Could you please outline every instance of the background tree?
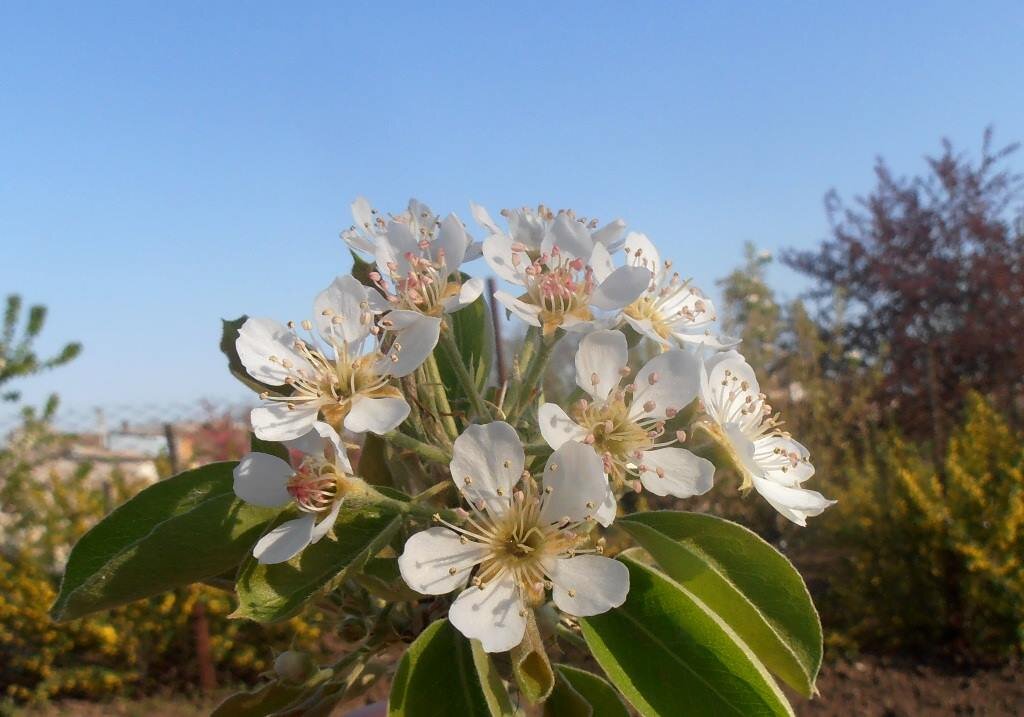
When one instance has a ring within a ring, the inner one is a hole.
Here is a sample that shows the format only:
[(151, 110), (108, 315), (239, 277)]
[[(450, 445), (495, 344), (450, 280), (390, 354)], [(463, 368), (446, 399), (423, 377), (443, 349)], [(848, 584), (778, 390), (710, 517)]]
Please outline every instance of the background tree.
[(1021, 176), (1006, 169), (1006, 159), (1019, 145), (994, 149), (991, 129), (984, 134), (980, 159), (974, 161), (944, 141), (941, 154), (927, 159), (928, 173), (907, 179), (895, 176), (883, 159), (876, 164), (877, 185), (871, 193), (849, 205), (833, 191), (825, 199), (833, 234), (816, 250), (784, 252), (781, 261), (816, 281), (810, 297), (822, 301), (819, 322), (823, 326), (836, 326), (836, 295), (845, 297), (847, 314), (841, 326), (846, 346), (885, 370), (879, 396), (882, 404), (895, 410), (904, 433), (929, 438), (939, 456), (949, 431), (950, 414), (959, 410), (969, 389), (992, 396), (1002, 411), (1019, 418), (1017, 398), (1024, 383), (1024, 215), (1019, 204), (1024, 186)]
[(38, 356), (34, 349), (34, 345), (45, 324), (47, 312), (46, 306), (32, 305), (25, 314), (22, 322), (22, 298), (15, 293), (7, 296), (2, 331), (0, 338), (0, 400), (11, 402), (19, 400), (20, 392), (13, 390), (4, 390), (5, 384), (14, 379), (25, 378), (68, 363), (81, 353), (82, 345), (77, 342), (68, 342), (61, 350), (51, 357), (43, 359)]

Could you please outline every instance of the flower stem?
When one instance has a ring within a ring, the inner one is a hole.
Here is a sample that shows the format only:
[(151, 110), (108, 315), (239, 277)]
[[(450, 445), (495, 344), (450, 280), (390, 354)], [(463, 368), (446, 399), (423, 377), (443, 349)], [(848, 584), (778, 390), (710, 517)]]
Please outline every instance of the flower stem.
[(446, 466), (451, 460), (451, 455), (442, 448), (418, 440), (412, 437), (397, 431), (393, 431), (383, 435), (386, 441), (397, 447), (413, 451), (422, 458), (428, 461)]
[(439, 419), (450, 441), (458, 437), (458, 431), (447, 395), (435, 357), (432, 353), (423, 365), (430, 383)]
[(542, 336), (540, 340), (540, 347), (536, 355), (532, 357), (519, 394), (516, 406), (510, 417), (510, 422), (514, 423), (526, 409), (532, 401), (535, 393), (541, 383), (545, 370), (559, 339), (558, 335)]
[(491, 419), (491, 413), (465, 363), (455, 340), (454, 331), (450, 322), (446, 320), (442, 327), (440, 338), (440, 342), (462, 388), (469, 399), (473, 410), (477, 417), (485, 421)]

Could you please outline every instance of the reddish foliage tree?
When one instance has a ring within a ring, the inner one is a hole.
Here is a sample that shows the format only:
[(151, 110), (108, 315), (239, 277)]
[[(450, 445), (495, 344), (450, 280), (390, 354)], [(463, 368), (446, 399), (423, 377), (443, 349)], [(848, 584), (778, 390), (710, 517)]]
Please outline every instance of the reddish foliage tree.
[(784, 252), (783, 262), (816, 281), (810, 296), (820, 301), (824, 326), (833, 326), (832, 306), (837, 295), (848, 301), (845, 328), (847, 346), (860, 351), (868, 361), (881, 362), (887, 377), (880, 397), (894, 412), (906, 432), (933, 439), (937, 450), (945, 441), (947, 416), (958, 409), (967, 390), (975, 389), (994, 397), (1010, 415), (1015, 415), (1024, 377), (1024, 212), (1020, 203), (1024, 186), (1021, 176), (1006, 169), (1006, 158), (1019, 147), (1015, 144), (994, 151), (991, 128), (985, 132), (980, 160), (974, 161), (944, 140), (941, 155), (927, 158), (928, 174), (907, 179), (894, 176), (881, 158), (876, 165), (877, 187), (852, 205), (845, 204), (833, 190), (825, 197), (832, 234), (817, 250)]

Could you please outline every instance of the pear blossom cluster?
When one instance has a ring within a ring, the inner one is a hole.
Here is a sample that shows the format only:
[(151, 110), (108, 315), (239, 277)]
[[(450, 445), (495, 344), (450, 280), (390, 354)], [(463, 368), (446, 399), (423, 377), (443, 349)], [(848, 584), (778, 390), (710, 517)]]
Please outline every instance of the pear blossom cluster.
[[(297, 323), (250, 317), (239, 330), (236, 352), (250, 378), (262, 385), (261, 404), (250, 414), (254, 433), (260, 440), (280, 443), (289, 458), (253, 451), (235, 469), (235, 493), (249, 504), (281, 508), (284, 519), (260, 538), (252, 553), (261, 563), (285, 563), (331, 533), (349, 495), (373, 491), (351, 466), (341, 433), (356, 441), (368, 432), (405, 446), (422, 440), (409, 425), (426, 420), (462, 422), (448, 445), (432, 446), (424, 455), (450, 457), (433, 464), (440, 495), (457, 495), (457, 501), (413, 523), (397, 564), (410, 588), (434, 600), (453, 593), (447, 615), (454, 627), (492, 653), (513, 649), (523, 640), (531, 612), (549, 603), (571, 619), (595, 615), (623, 605), (630, 587), (625, 565), (607, 554), (602, 531), (615, 521), (623, 496), (635, 491), (687, 500), (713, 489), (716, 469), (694, 437), (710, 437), (726, 451), (745, 488), (757, 492), (785, 518), (802, 526), (834, 502), (802, 485), (815, 474), (807, 449), (786, 433), (734, 340), (720, 331), (712, 301), (662, 257), (652, 242), (617, 219), (607, 224), (545, 207), (502, 210), (503, 227), (481, 206), (471, 203), (469, 212), (483, 234), (479, 242), (454, 212), (442, 217), (414, 199), (403, 212), (383, 215), (361, 197), (352, 204), (353, 225), (340, 234), (350, 249), (372, 267), (364, 276), (340, 276), (314, 298), (311, 315)], [(491, 386), (467, 415), (428, 415), (412, 385), (436, 385), (435, 349), (452, 324), (451, 315), (482, 299), (484, 279), (467, 275), (468, 264), (479, 259), (506, 285), (492, 297), (545, 346), (564, 339), (577, 344), (572, 367), (577, 391), (566, 401), (550, 400), (539, 386), (516, 387), (516, 405), (505, 404), (507, 386)], [(634, 371), (631, 352), (648, 356)]]

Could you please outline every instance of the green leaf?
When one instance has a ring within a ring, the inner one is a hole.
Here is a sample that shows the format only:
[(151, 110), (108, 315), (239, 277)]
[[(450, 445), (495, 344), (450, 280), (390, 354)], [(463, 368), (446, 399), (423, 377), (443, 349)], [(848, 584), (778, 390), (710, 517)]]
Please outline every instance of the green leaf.
[(150, 486), (111, 513), (81, 538), (71, 551), (58, 597), (50, 611), (55, 620), (67, 620), (218, 575), (240, 564), (267, 524), (277, 514), (277, 510), (254, 507), (239, 500), (234, 496), (232, 472), (236, 462), (221, 462), (184, 472)]
[[(593, 717), (629, 717), (628, 711), (615, 690), (607, 681), (597, 675), (569, 665), (561, 664), (556, 666), (556, 673), (558, 677), (557, 693), (562, 685), (567, 685), (591, 708)], [(545, 707), (554, 700), (554, 692)], [(551, 715), (561, 715), (563, 712), (552, 712)]]
[(268, 391), (273, 394), (281, 394), (282, 386), (272, 386), (258, 381), (248, 374), (238, 355), (236, 348), (236, 342), (239, 335), (239, 331), (248, 318), (247, 314), (233, 320), (222, 320), (222, 333), (220, 343), (220, 350), (226, 356), (230, 373), (238, 380), (252, 390), (258, 393)]
[(472, 643), (456, 631), (445, 618), (434, 622), (413, 642), (403, 656), (393, 679), (388, 708), (388, 717), (447, 717), (451, 715), (464, 715), (468, 717), (494, 717), (513, 714), (509, 697), (488, 656), (477, 643)]
[(612, 682), (643, 716), (654, 717), (688, 715), (754, 717), (764, 715), (793, 715), (788, 702), (767, 671), (745, 644), (711, 609), (684, 587), (658, 571), (629, 560), (623, 560), (630, 573), (630, 590), (626, 601), (621, 607), (580, 621), (583, 635), (593, 655)]
[(351, 271), (352, 276), (365, 286), (374, 287), (374, 283), (370, 278), (370, 273), (375, 270), (375, 263), (371, 261), (366, 261), (355, 252), (355, 250), (349, 250), (353, 263)]
[(362, 570), (355, 578), (358, 583), (376, 597), (392, 602), (417, 602), (424, 597), (410, 588), (401, 577), (397, 558), (372, 558), (365, 563)]
[[(449, 316), (454, 333), (455, 341), (471, 375), (475, 379), (478, 390), (483, 391), (490, 375), (494, 351), (494, 333), (489, 306), (482, 294), (474, 302)], [(468, 400), (463, 391), (442, 347), (439, 345), (434, 352), (443, 382), (453, 400)]]
[(550, 695), (555, 683), (555, 677), (549, 659), (538, 630), (534, 613), (530, 610), (527, 615), (527, 624), (523, 641), (510, 652), (514, 677), (522, 693), (531, 704), (541, 703)]
[(822, 636), (819, 618), (803, 580), (789, 560), (747, 528), (714, 516), (672, 511), (659, 511), (626, 516), (615, 523), (629, 533), (651, 554), (663, 571), (708, 605), (738, 634), (765, 665), (785, 682), (805, 696), (811, 696), (822, 657)]
[(400, 515), (389, 508), (368, 504), (359, 504), (348, 502), (341, 510), (330, 534), (318, 542), (310, 545), (288, 562), (276, 564), (261, 564), (251, 555), (243, 565), (236, 582), (239, 604), (232, 616), (264, 622), (275, 622), (286, 619), (298, 613), (309, 599), (320, 592), (330, 590), (346, 578), (359, 571), (364, 563), (388, 543), (401, 524)]
[(257, 437), (255, 433), (250, 433), (250, 451), (264, 453), (280, 458), (286, 462), (290, 462), (290, 457), (288, 449), (283, 443), (278, 442), (266, 441)]
[(595, 711), (593, 707), (567, 680), (561, 673), (557, 672), (553, 691), (543, 705), (543, 717), (594, 717)]

